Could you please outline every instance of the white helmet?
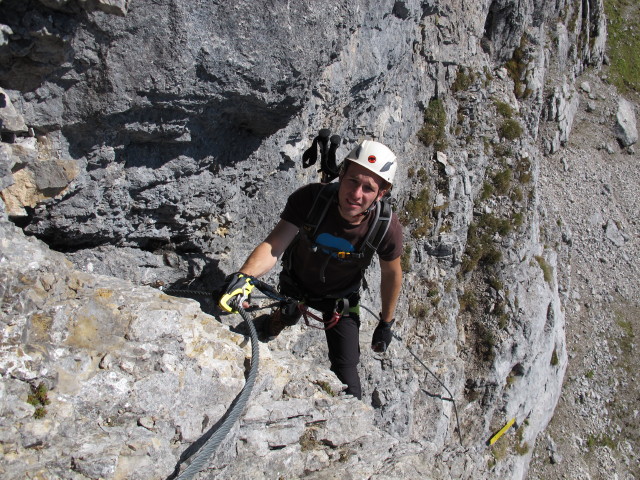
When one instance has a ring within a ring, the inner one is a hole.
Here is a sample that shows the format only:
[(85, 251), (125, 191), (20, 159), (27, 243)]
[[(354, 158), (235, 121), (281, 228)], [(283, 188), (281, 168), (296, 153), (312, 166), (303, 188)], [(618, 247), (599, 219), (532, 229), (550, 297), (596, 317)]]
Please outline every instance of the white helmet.
[(364, 140), (346, 156), (345, 159), (358, 164), (374, 173), (392, 185), (397, 166), (396, 157), (390, 149), (384, 145), (378, 142), (370, 140)]

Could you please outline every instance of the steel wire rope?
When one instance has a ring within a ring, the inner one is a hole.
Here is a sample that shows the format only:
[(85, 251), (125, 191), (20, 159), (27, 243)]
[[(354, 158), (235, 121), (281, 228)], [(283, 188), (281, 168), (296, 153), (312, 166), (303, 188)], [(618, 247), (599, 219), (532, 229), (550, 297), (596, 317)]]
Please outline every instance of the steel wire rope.
[(190, 480), (195, 475), (200, 472), (206, 463), (216, 450), (228, 433), (241, 414), (249, 398), (257, 376), (259, 361), (259, 342), (257, 332), (252, 320), (241, 305), (238, 305), (237, 310), (249, 327), (252, 349), (251, 368), (245, 384), (238, 398), (237, 402), (231, 406), (231, 410), (219, 428), (215, 431), (198, 451), (191, 456), (197, 456), (182, 473), (177, 478), (177, 480)]
[[(216, 430), (195, 455), (198, 455), (183, 472), (178, 476), (176, 480), (188, 480), (201, 471), (205, 464), (213, 454), (239, 417), (245, 406), (251, 393), (258, 372), (259, 356), (258, 336), (252, 320), (240, 304), (237, 310), (249, 327), (252, 346), (252, 358), (250, 372), (246, 382), (235, 404), (221, 426)], [(457, 428), (460, 444), (463, 445), (456, 403), (452, 394), (448, 388), (424, 363), (409, 347), (403, 339), (394, 332), (393, 336), (404, 345), (407, 350), (436, 380), (448, 393), (450, 398), (440, 398), (444, 401), (452, 402), (456, 419)], [(255, 286), (269, 298), (277, 300), (289, 300), (289, 298), (281, 295), (272, 287), (261, 281), (254, 279)], [(209, 292), (185, 289), (167, 289), (166, 293), (179, 293), (195, 295), (209, 295)], [(362, 308), (372, 314), (375, 318), (379, 317), (363, 304)]]
[[(428, 373), (443, 387), (450, 397), (448, 398), (439, 397), (444, 401), (448, 401), (452, 403), (456, 420), (456, 423), (458, 435), (461, 446), (465, 446), (463, 444), (456, 403), (452, 394), (448, 388), (430, 368), (415, 354), (404, 339), (396, 333), (394, 331), (392, 334), (395, 339), (399, 341), (421, 366), (425, 368)], [(380, 321), (379, 317), (372, 310), (362, 304), (361, 307), (372, 315), (376, 319)]]

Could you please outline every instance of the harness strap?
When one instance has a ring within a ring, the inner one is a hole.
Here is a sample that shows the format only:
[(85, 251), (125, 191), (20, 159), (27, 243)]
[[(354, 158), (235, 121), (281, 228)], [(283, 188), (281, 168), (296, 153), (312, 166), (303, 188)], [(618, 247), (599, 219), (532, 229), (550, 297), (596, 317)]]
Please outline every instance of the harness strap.
[(320, 224), (326, 215), (329, 208), (337, 195), (339, 184), (336, 182), (324, 185), (314, 200), (308, 216), (304, 223), (303, 228), (308, 237), (312, 239), (316, 236), (317, 230)]
[[(298, 309), (305, 321), (305, 324), (310, 327), (325, 330), (329, 330), (335, 326), (343, 316), (348, 315), (349, 311), (349, 301), (345, 298), (336, 300), (335, 308), (330, 318), (326, 320), (324, 318), (312, 313), (306, 305), (302, 303), (298, 303)], [(323, 324), (323, 326), (315, 326), (309, 322), (309, 318), (317, 321)]]

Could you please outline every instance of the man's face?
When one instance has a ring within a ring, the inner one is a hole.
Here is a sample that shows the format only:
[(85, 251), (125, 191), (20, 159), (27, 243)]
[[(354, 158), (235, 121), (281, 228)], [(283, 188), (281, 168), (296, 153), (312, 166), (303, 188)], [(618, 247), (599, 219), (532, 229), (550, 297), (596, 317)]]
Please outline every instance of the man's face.
[(355, 163), (350, 163), (344, 174), (340, 180), (340, 185), (338, 195), (340, 213), (342, 217), (351, 222), (358, 222), (362, 219), (361, 214), (367, 210), (374, 202), (383, 196), (386, 191), (380, 189), (383, 183), (382, 179), (367, 169)]

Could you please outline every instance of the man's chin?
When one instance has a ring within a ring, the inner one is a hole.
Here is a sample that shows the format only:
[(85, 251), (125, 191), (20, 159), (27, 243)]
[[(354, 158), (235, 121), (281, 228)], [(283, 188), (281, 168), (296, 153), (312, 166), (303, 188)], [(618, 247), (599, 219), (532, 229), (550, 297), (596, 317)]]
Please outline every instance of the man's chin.
[(362, 208), (358, 207), (352, 207), (350, 206), (346, 208), (340, 208), (340, 212), (344, 217), (355, 218), (362, 214), (363, 210)]

